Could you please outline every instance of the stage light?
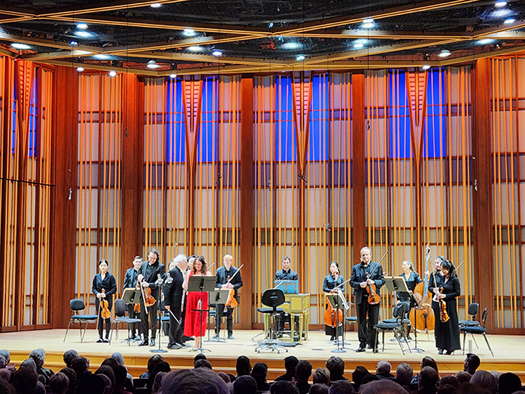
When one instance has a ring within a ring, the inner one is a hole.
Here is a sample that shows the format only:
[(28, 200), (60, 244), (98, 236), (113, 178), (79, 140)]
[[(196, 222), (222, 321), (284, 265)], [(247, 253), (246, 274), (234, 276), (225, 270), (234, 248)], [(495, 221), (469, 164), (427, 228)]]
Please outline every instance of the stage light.
[(157, 61), (153, 60), (149, 60), (147, 64), (147, 68), (152, 69), (156, 69), (160, 67), (160, 65), (155, 62)]
[(364, 43), (360, 42), (357, 42), (357, 41), (353, 43), (353, 48), (356, 49), (362, 49), (364, 47)]
[(192, 29), (191, 29), (187, 28), (189, 29), (184, 29), (183, 31), (183, 35), (187, 37), (191, 37), (196, 35), (196, 32)]
[(163, 5), (160, 3), (154, 3), (149, 6), (152, 8), (159, 8)]
[(425, 71), (430, 69), (431, 67), (430, 65), (426, 64), (422, 66), (421, 69)]
[(93, 52), (81, 50), (75, 50), (75, 54), (78, 55), (88, 55), (92, 53)]
[(84, 67), (83, 67), (80, 66), (76, 68), (76, 71), (79, 72), (83, 72), (85, 70)]
[(197, 46), (199, 45), (195, 46), (191, 46), (187, 48), (189, 51), (194, 52), (200, 52), (204, 50), (205, 49), (201, 46)]
[(26, 50), (31, 49), (31, 46), (28, 45), (23, 43), (12, 43), (11, 46), (12, 47), (16, 49), (22, 50)]
[(479, 45), (486, 45), (491, 44), (495, 42), (495, 39), (487, 38), (483, 39), (481, 39), (476, 42)]
[(493, 11), (491, 15), (496, 18), (508, 16), (512, 11), (510, 9), (504, 8), (502, 9), (498, 9), (494, 11)]
[(111, 56), (104, 54), (97, 54), (93, 56), (94, 59), (101, 60), (110, 60), (111, 58)]
[(282, 47), (283, 49), (292, 50), (298, 49), (302, 47), (302, 44), (298, 42), (292, 41), (282, 44)]
[(90, 32), (82, 30), (78, 30), (74, 32), (74, 35), (80, 38), (90, 38), (94, 36), (94, 34)]
[(517, 20), (514, 18), (507, 18), (506, 20), (505, 18), (504, 24), (511, 24), (515, 22)]
[(69, 42), (69, 45), (75, 47), (73, 46), (78, 46), (79, 44), (77, 41), (73, 40)]
[(110, 77), (115, 77), (117, 74), (117, 72), (113, 70), (110, 70), (112, 71), (108, 71), (110, 72), (108, 73)]
[(177, 75), (173, 73), (168, 76), (172, 79), (174, 79), (178, 76)]
[(374, 27), (375, 26), (375, 22), (373, 18), (365, 18), (360, 26), (365, 29), (370, 29)]
[(77, 29), (83, 30), (87, 30), (88, 26), (86, 23), (79, 23), (76, 25)]
[(438, 55), (439, 57), (443, 58), (447, 57), (451, 55), (451, 52), (448, 50), (445, 49), (441, 51)]
[(296, 57), (296, 61), (303, 61), (305, 60), (305, 56), (303, 55), (297, 55)]
[(494, 5), (497, 8), (501, 8), (506, 6), (507, 5), (507, 1), (496, 1)]
[(219, 57), (223, 55), (223, 52), (219, 50), (214, 50), (212, 53), (213, 56)]

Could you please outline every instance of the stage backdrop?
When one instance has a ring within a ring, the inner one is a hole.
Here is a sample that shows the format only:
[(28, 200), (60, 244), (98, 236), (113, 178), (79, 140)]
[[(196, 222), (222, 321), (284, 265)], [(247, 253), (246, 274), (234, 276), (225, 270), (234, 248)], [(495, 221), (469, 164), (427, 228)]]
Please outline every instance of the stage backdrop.
[[(443, 254), (456, 264), (461, 282), (460, 316), (471, 301), (480, 301), (490, 311), (488, 325), (493, 329), (523, 330), (523, 220), (525, 211), (520, 202), (523, 185), (524, 122), (525, 58), (509, 57), (478, 61), (476, 65), (427, 70), (388, 70), (351, 73), (299, 73), (257, 76), (188, 77), (171, 79), (85, 73), (75, 78), (77, 86), (69, 92), (52, 91), (58, 70), (2, 57), (0, 63), (1, 189), (1, 329), (49, 327), (50, 295), (58, 279), (71, 297), (82, 297), (92, 310), (91, 281), (100, 259), (106, 258), (121, 290), (123, 275), (134, 255), (144, 256), (151, 247), (157, 248), (166, 265), (179, 253), (205, 255), (213, 273), (222, 262), (223, 254), (232, 254), (237, 265), (243, 264), (244, 287), (239, 316), (243, 327), (262, 321), (255, 311), (283, 256), (289, 256), (300, 277), (301, 291), (311, 293), (311, 323), (322, 323), (322, 282), (331, 261), (338, 261), (346, 279), (363, 245), (370, 246), (388, 274), (399, 274), (402, 260), (412, 261), (417, 272), (425, 271), (424, 247), (430, 245), (433, 257)], [(53, 161), (66, 157), (77, 163), (70, 176), (74, 183), (66, 197), (75, 203), (76, 228), (52, 227), (61, 213), (49, 198), (54, 185)], [(51, 118), (66, 116), (50, 106), (70, 94), (79, 107), (70, 130), (52, 130)], [(69, 236), (76, 246), (74, 261), (51, 260), (50, 235), (55, 233)], [(50, 142), (54, 132), (74, 136), (71, 150), (57, 151)], [(70, 276), (56, 279), (48, 273), (59, 265), (73, 265)], [(391, 297), (384, 296), (382, 317), (390, 317)], [(241, 208), (244, 195), (252, 202), (250, 210)], [(242, 245), (249, 232), (252, 245)], [(67, 307), (67, 298), (56, 302)], [(486, 127), (472, 128), (481, 121)], [(253, 111), (244, 110), (248, 101)]]

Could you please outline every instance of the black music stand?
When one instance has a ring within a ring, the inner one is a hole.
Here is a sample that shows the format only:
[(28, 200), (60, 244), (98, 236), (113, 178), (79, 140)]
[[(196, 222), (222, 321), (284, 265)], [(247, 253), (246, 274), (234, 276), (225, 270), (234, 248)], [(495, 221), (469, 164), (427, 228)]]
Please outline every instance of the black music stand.
[[(230, 290), (228, 289), (222, 290), (224, 289), (215, 289), (209, 292), (208, 297), (209, 295), (208, 301), (210, 309), (212, 305), (215, 305), (216, 320), (222, 318), (218, 314), (217, 309), (217, 305), (225, 305), (228, 299)], [(210, 327), (210, 315), (208, 312), (208, 335), (207, 342), (225, 342), (225, 339), (221, 338), (211, 338), (210, 335), (211, 328)]]
[[(188, 284), (188, 292), (205, 292), (209, 293), (215, 290), (216, 280), (216, 276), (190, 276)], [(200, 316), (200, 325), (202, 325), (204, 321), (203, 312), (209, 312), (209, 308), (204, 310), (202, 307), (199, 309), (193, 309), (194, 312), (199, 312)], [(201, 353), (205, 351), (209, 351), (211, 350), (202, 348), (202, 340), (200, 348), (194, 350)]]
[[(328, 294), (327, 298), (335, 312), (335, 324), (336, 342), (337, 348), (331, 351), (335, 353), (342, 353), (347, 351), (344, 348), (344, 304), (339, 292), (335, 294)], [(339, 323), (341, 323), (343, 332), (342, 341), (340, 336), (338, 335), (338, 331)], [(341, 322), (339, 321), (338, 314), (339, 310), (341, 310), (343, 314), (343, 318)]]
[[(136, 304), (140, 304), (141, 300), (141, 290), (136, 288), (125, 288), (123, 291), (122, 295), (122, 299), (125, 303), (127, 305)], [(129, 325), (132, 324), (138, 324), (136, 323), (128, 323), (128, 345), (130, 340), (129, 336), (130, 332), (129, 329)], [(140, 338), (140, 328), (139, 330), (139, 334), (138, 338)], [(136, 325), (135, 328), (136, 330)]]

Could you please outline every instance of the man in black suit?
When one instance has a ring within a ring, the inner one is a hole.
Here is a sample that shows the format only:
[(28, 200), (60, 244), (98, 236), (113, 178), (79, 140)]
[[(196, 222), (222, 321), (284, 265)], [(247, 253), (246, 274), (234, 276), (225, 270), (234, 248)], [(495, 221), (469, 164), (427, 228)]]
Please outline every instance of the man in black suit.
[[(135, 288), (137, 284), (137, 280), (141, 266), (142, 266), (143, 262), (142, 258), (139, 256), (135, 256), (133, 263), (133, 267), (128, 269), (126, 272), (123, 287), (124, 289), (129, 288)], [(131, 318), (138, 318), (139, 312), (134, 312), (134, 304), (127, 304), (128, 316)], [(131, 327), (131, 340), (136, 339), (137, 324), (132, 322)]]
[(291, 269), (291, 261), (289, 257), (285, 256), (282, 260), (282, 269), (276, 272), (275, 275), (275, 280), (298, 280), (298, 276), (296, 272)]
[(380, 288), (384, 283), (383, 269), (380, 263), (371, 261), (371, 250), (367, 247), (363, 247), (360, 252), (361, 262), (353, 266), (350, 284), (354, 290), (355, 297), (358, 313), (358, 336), (360, 344), (357, 352), (364, 352), (367, 344), (374, 352), (377, 352), (377, 332), (374, 328), (378, 321), (379, 316), (380, 304), (373, 305), (368, 303), (368, 297), (367, 286), (375, 284), (377, 294), (380, 295)]
[(170, 309), (169, 343), (167, 347), (170, 349), (179, 349), (183, 347), (182, 341), (183, 327), (181, 326), (182, 312), (182, 305), (184, 277), (184, 273), (187, 269), (188, 263), (185, 255), (180, 254), (173, 260), (174, 266), (173, 268), (170, 264), (170, 268), (164, 289), (164, 305)]
[[(141, 324), (141, 328), (143, 340), (138, 346), (155, 346), (156, 332), (158, 316), (157, 315), (160, 299), (158, 279), (162, 277), (165, 273), (165, 266), (159, 262), (159, 252), (155, 249), (151, 249), (148, 254), (148, 261), (143, 263), (139, 272), (138, 279), (144, 289), (149, 288), (151, 289), (151, 296), (157, 300), (152, 306), (148, 307), (148, 312), (147, 314), (144, 305), (144, 300), (141, 300), (141, 308), (140, 317), (142, 321)], [(150, 328), (151, 330), (151, 338), (148, 342)]]
[[(241, 273), (240, 273), (238, 268), (233, 267), (233, 257), (227, 254), (223, 258), (223, 266), (218, 269), (216, 273), (216, 287), (224, 290), (231, 289), (235, 290), (234, 296), (237, 302), (239, 302), (238, 290), (242, 285)], [(219, 338), (219, 335), (221, 327), (221, 317), (225, 314), (227, 321), (228, 339), (233, 339), (233, 309), (222, 304), (217, 304), (216, 313), (216, 319), (215, 338)], [(226, 314), (224, 312), (226, 308)]]

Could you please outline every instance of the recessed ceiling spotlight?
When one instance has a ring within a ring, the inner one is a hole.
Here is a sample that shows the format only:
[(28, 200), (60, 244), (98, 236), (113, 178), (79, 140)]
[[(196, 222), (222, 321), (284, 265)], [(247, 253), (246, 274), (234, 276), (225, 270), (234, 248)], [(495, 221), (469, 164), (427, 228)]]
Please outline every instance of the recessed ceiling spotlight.
[(178, 76), (177, 75), (173, 73), (168, 76), (172, 79), (174, 79)]
[(111, 77), (115, 77), (117, 74), (117, 72), (113, 70), (109, 71), (108, 75)]
[(507, 16), (507, 15), (511, 14), (512, 11), (510, 9), (506, 8), (501, 8), (503, 9), (498, 9), (494, 11), (493, 11), (491, 15), (496, 18), (503, 17)]
[(73, 40), (69, 42), (69, 45), (72, 46), (77, 46), (79, 45), (78, 41)]
[(94, 59), (101, 60), (110, 60), (111, 58), (111, 56), (104, 54), (97, 54), (93, 56)]
[(187, 48), (189, 51), (194, 52), (200, 52), (204, 50), (205, 49), (201, 46), (195, 45), (197, 46), (191, 46)]
[(290, 41), (283, 44), (282, 43), (282, 47), (283, 49), (292, 50), (298, 49), (302, 47), (302, 44), (299, 42), (294, 41)]
[(153, 60), (149, 60), (147, 64), (147, 68), (152, 69), (156, 69), (160, 67), (160, 65), (155, 62), (157, 61)]
[(88, 27), (89, 26), (85, 23), (79, 23), (76, 25), (77, 29), (83, 30), (86, 30)]
[(495, 2), (494, 6), (497, 8), (501, 8), (506, 6), (507, 5), (507, 1), (503, 1), (499, 0)]
[(23, 50), (31, 49), (31, 46), (28, 45), (23, 43), (12, 43), (11, 46), (12, 47), (16, 49)]
[(504, 24), (511, 24), (515, 22), (517, 20), (514, 18), (508, 18), (504, 20)]
[(425, 71), (430, 69), (431, 67), (430, 65), (426, 64), (422, 66), (421, 69)]
[(90, 38), (94, 36), (94, 34), (90, 32), (82, 30), (78, 30), (74, 32), (74, 35), (80, 38)]
[(365, 44), (369, 41), (367, 39), (361, 38), (362, 39), (358, 39), (353, 42), (355, 43), (360, 43)]
[(375, 26), (375, 22), (373, 18), (365, 18), (362, 23), (361, 26), (362, 28), (367, 29), (373, 28)]
[(213, 50), (212, 55), (218, 57), (222, 56), (223, 54), (223, 52), (219, 50), (215, 49), (217, 50)]
[(479, 45), (486, 45), (494, 43), (497, 40), (489, 38), (484, 38), (486, 39), (481, 39), (476, 42)]
[(438, 55), (439, 57), (443, 58), (447, 57), (451, 55), (451, 52), (448, 50), (445, 49), (441, 51)]
[(355, 41), (353, 44), (353, 48), (356, 49), (362, 49), (364, 47), (364, 43)]
[(305, 60), (305, 56), (303, 55), (297, 55), (296, 57), (296, 61), (303, 61)]
[(195, 30), (191, 29), (187, 28), (189, 29), (184, 29), (183, 31), (183, 35), (187, 37), (191, 37), (196, 35), (196, 34)]
[(271, 21), (268, 25), (268, 28), (271, 29), (274, 25), (273, 21), (272, 23)]
[(163, 5), (160, 3), (154, 3), (149, 5), (151, 6), (149, 7), (154, 8), (159, 8)]
[(85, 70), (84, 67), (83, 67), (80, 66), (76, 68), (76, 71), (79, 72), (83, 72)]

